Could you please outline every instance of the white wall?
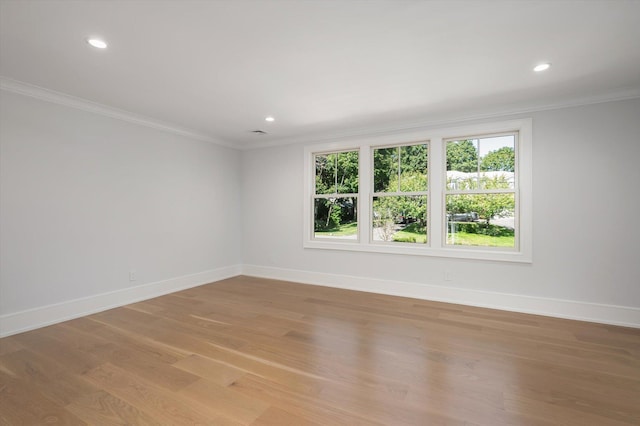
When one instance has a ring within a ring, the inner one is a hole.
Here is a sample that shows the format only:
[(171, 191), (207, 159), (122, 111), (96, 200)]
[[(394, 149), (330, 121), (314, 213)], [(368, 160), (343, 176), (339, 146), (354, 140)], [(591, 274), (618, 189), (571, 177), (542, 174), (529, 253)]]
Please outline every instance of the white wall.
[[(533, 113), (534, 139), (534, 263), (524, 264), (302, 249), (303, 144), (240, 152), (95, 114), (3, 91), (0, 96), (0, 336), (225, 277), (244, 273), (322, 284), (622, 324), (640, 326), (640, 226), (638, 222), (640, 173), (640, 99)], [(444, 281), (444, 270), (451, 270), (452, 281)], [(130, 270), (137, 271), (137, 281), (129, 281)]]
[[(294, 145), (243, 152), (244, 246), (243, 264), (248, 274), (451, 301), (569, 317), (640, 326), (640, 151), (640, 99), (531, 113), (521, 117), (533, 117), (534, 244), (532, 264), (521, 264), (353, 252), (306, 249), (302, 248), (303, 170), (303, 145)], [(452, 281), (444, 281), (444, 270), (452, 270)]]
[[(131, 300), (239, 273), (241, 260), (240, 152), (234, 150), (68, 107), (2, 91), (0, 95), (0, 266), (0, 321), (4, 322), (5, 334), (17, 328), (28, 328), (37, 318), (20, 315), (60, 304), (64, 308), (38, 319), (45, 323), (60, 317), (78, 315), (78, 309), (95, 310), (108, 305), (125, 304)], [(137, 272), (137, 281), (128, 280), (131, 269)], [(95, 300), (93, 304), (77, 304), (84, 298)]]

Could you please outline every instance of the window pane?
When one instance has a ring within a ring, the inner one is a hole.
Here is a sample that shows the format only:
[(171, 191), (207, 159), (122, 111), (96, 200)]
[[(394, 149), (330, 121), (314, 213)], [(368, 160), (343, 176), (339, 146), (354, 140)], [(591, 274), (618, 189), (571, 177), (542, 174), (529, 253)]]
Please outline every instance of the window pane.
[(428, 161), (426, 144), (420, 145), (400, 146), (400, 167), (401, 171), (400, 180), (400, 191), (404, 192), (427, 191), (427, 167)]
[(325, 154), (323, 155), (315, 155), (315, 194), (329, 194), (336, 193), (336, 168), (337, 154)]
[(427, 219), (426, 213), (427, 203), (427, 196), (390, 196), (386, 197), (373, 197), (373, 217), (372, 221), (373, 241), (387, 241), (421, 243), (427, 243), (427, 237), (426, 229)]
[(337, 189), (336, 193), (346, 194), (347, 193), (358, 193), (358, 180), (359, 160), (358, 151), (350, 151), (348, 152), (342, 152), (337, 154)]
[(374, 192), (378, 193), (385, 192), (408, 192), (427, 191), (428, 187), (427, 176), (427, 169), (428, 159), (427, 144), (422, 144), (418, 145), (409, 145), (397, 147), (374, 149)]
[(447, 222), (447, 245), (455, 245), (503, 247), (515, 248), (515, 195), (511, 193), (499, 194), (455, 194), (446, 196)]
[(315, 194), (358, 193), (358, 151), (323, 154), (319, 154), (315, 155)]
[(477, 189), (478, 185), (478, 170), (479, 166), (478, 139), (468, 140), (447, 141), (446, 148), (447, 182), (447, 189), (452, 190)]
[(316, 198), (314, 201), (314, 238), (328, 238), (357, 239), (357, 197), (348, 197), (346, 198)]
[(515, 135), (507, 135), (497, 137), (485, 138), (479, 139), (479, 153), (481, 188), (484, 189), (509, 188), (514, 189), (515, 159)]
[[(397, 146), (392, 148), (388, 148), (374, 149), (374, 192), (394, 192), (398, 191), (398, 163), (399, 159)], [(394, 181), (392, 185), (392, 180)]]

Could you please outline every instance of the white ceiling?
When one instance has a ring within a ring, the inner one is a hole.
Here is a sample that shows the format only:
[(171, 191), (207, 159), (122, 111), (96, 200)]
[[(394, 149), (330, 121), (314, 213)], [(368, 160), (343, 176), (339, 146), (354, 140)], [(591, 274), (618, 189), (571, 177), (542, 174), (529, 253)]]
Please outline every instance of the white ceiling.
[[(162, 1), (36, 1), (0, 0), (0, 75), (5, 77), (85, 99), (190, 130), (241, 147), (317, 138), (326, 135), (381, 129), (491, 113), (554, 105), (584, 99), (640, 93), (640, 1), (517, 1), (355, 1), (339, 0), (311, 1), (244, 0), (214, 1), (166, 0)], [(84, 39), (97, 34), (110, 44), (104, 52), (88, 46)], [(547, 61), (554, 63), (546, 73), (532, 73), (534, 64)], [(265, 137), (250, 133), (256, 128), (269, 132)], [(276, 122), (265, 123), (266, 115), (274, 115)]]

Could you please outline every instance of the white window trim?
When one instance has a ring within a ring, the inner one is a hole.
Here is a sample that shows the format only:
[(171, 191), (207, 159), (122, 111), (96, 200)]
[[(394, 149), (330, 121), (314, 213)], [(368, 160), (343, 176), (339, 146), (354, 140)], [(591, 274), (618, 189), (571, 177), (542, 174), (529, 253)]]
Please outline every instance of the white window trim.
[[(512, 120), (454, 127), (428, 129), (373, 136), (354, 139), (345, 139), (325, 144), (305, 146), (304, 159), (303, 248), (340, 250), (454, 258), (532, 263), (532, 234), (533, 230), (532, 217), (532, 119), (527, 119)], [(444, 141), (448, 139), (513, 131), (518, 132), (517, 208), (517, 215), (519, 223), (519, 247), (515, 249), (504, 249), (488, 247), (446, 246), (444, 207), (446, 167)], [(428, 244), (417, 244), (405, 243), (383, 244), (371, 241), (371, 198), (372, 192), (370, 151), (372, 147), (413, 143), (420, 141), (429, 141), (429, 233)], [(317, 153), (347, 150), (360, 150), (359, 156), (358, 239), (349, 241), (313, 239), (313, 212), (311, 205), (314, 185), (313, 155)]]

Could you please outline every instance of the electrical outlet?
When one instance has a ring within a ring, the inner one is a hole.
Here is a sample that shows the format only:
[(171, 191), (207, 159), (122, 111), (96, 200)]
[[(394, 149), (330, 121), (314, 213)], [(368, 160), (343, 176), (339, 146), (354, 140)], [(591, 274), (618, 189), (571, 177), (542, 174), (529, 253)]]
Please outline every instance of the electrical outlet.
[(129, 274), (129, 280), (132, 281), (136, 281), (137, 277), (137, 275), (136, 271), (130, 271)]

